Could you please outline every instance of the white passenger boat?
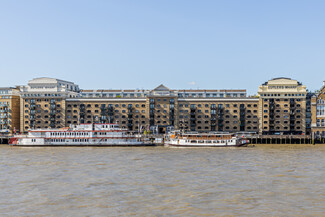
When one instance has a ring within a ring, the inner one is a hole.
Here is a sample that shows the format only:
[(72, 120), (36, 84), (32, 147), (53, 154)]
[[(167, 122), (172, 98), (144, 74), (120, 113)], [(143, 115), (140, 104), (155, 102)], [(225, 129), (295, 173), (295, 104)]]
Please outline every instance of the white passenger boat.
[(13, 137), (9, 140), (9, 145), (24, 146), (145, 146), (149, 145), (141, 141), (140, 138), (135, 135), (130, 133), (128, 130), (119, 128), (118, 124), (81, 124), (79, 125), (71, 125), (70, 127), (57, 129), (39, 129), (29, 130), (28, 135), (17, 135)]
[(248, 144), (249, 140), (237, 137), (233, 134), (227, 133), (189, 133), (173, 132), (166, 137), (165, 144), (166, 146), (189, 147), (219, 147), (244, 146)]

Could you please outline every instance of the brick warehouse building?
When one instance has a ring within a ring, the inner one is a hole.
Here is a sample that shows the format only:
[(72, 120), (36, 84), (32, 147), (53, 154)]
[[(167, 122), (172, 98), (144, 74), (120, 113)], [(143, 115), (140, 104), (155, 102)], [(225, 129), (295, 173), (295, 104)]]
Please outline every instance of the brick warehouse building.
[[(77, 85), (72, 82), (51, 78), (36, 78), (29, 81), (27, 85), (14, 88), (19, 102), (12, 105), (11, 112), (21, 115), (17, 126), (21, 132), (26, 132), (30, 129), (67, 127), (71, 124), (94, 123), (117, 123), (123, 128), (138, 132), (146, 130), (159, 133), (165, 133), (166, 131), (183, 129), (188, 131), (207, 132), (213, 131), (228, 132), (246, 132), (273, 135), (308, 135), (312, 127), (322, 127), (321, 115), (314, 108), (315, 102), (311, 102), (316, 96), (307, 92), (306, 87), (299, 82), (288, 78), (277, 78), (269, 80), (259, 87), (258, 96), (248, 97), (246, 90), (236, 89), (202, 89), (196, 90), (190, 89), (184, 90), (170, 89), (162, 84), (152, 90), (113, 90), (109, 89), (91, 90), (83, 90)], [(321, 91), (316, 97), (320, 98), (325, 96)], [(319, 109), (322, 101), (318, 99)], [(13, 133), (14, 127), (9, 127)]]

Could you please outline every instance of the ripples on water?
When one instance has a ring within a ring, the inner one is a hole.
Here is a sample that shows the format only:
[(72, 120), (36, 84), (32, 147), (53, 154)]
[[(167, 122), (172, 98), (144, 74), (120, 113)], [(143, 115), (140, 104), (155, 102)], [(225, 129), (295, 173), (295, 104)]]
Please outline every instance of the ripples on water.
[(162, 147), (104, 148), (64, 147), (50, 148), (27, 148), (0, 146), (0, 214), (10, 216), (168, 216), (325, 216), (325, 147), (283, 147), (279, 148), (265, 147), (243, 148), (166, 148)]

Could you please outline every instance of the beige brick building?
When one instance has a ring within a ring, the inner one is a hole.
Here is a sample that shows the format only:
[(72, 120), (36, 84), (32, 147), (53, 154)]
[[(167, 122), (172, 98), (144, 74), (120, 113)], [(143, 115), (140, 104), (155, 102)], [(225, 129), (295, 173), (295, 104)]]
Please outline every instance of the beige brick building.
[(307, 94), (306, 87), (299, 82), (288, 78), (276, 78), (266, 82), (260, 86), (258, 91), (259, 99), (259, 133), (269, 135), (299, 135), (306, 134), (306, 98)]
[(56, 128), (65, 127), (65, 122), (66, 98), (74, 98), (78, 96), (79, 88), (78, 86), (71, 82), (50, 78), (36, 78), (28, 82), (27, 86), (20, 86), (20, 94), (21, 98), (20, 109), (21, 113), (20, 118), (20, 128), (21, 132), (26, 132), (30, 129), (45, 128)]
[(221, 131), (234, 132), (241, 131), (258, 132), (258, 98), (247, 98), (245, 90), (173, 90), (161, 85), (152, 90), (82, 90), (79, 98), (70, 98), (66, 100), (66, 125), (73, 124), (98, 122), (115, 123), (119, 123), (121, 127), (134, 131), (141, 131), (148, 130), (161, 133), (174, 129), (181, 129), (201, 132), (214, 131)]
[[(49, 78), (37, 78), (28, 82), (27, 86), (20, 86), (18, 90), (14, 88), (3, 88), (2, 102), (14, 107), (8, 109), (12, 112), (10, 129), (19, 128), (21, 132), (26, 132), (30, 129), (41, 128), (55, 128), (66, 127), (71, 124), (94, 123), (117, 123), (122, 127), (133, 131), (142, 132), (146, 130), (163, 133), (172, 129), (202, 132), (216, 131), (231, 132), (250, 132), (271, 135), (308, 134), (312, 125), (314, 134), (324, 135), (323, 117), (324, 91), (324, 86), (320, 93), (313, 97), (310, 102), (311, 94), (306, 92), (306, 87), (299, 82), (288, 78), (277, 78), (269, 80), (259, 87), (258, 97), (247, 97), (246, 90), (194, 90), (190, 89), (184, 90), (174, 90), (161, 85), (152, 90), (80, 90), (78, 86), (72, 82)], [(6, 98), (4, 90), (11, 90), (12, 99)], [(6, 118), (2, 118), (0, 123), (5, 123)], [(0, 117), (5, 117), (3, 111)], [(2, 124), (2, 128), (8, 127)]]
[(5, 88), (0, 88), (0, 133), (3, 134), (11, 134), (15, 132), (19, 131), (20, 125), (19, 127), (20, 119), (19, 121), (20, 115), (20, 100), (19, 91), (17, 88), (9, 87), (3, 87)]

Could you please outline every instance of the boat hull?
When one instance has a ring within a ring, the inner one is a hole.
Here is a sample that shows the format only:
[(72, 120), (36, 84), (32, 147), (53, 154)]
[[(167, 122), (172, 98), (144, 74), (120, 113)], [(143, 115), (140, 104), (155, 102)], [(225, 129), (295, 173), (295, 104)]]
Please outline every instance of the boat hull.
[(8, 144), (11, 146), (28, 147), (133, 147), (150, 146), (155, 146), (155, 144), (80, 144), (76, 145), (72, 144)]
[(183, 147), (238, 147), (247, 146), (249, 142), (249, 140), (244, 140), (236, 138), (231, 138), (233, 139), (225, 140), (199, 140), (179, 139), (175, 139), (167, 140), (165, 143), (166, 146)]
[(179, 144), (171, 144), (167, 143), (164, 145), (168, 146), (179, 147), (202, 147), (200, 148), (209, 147), (244, 147), (248, 145), (249, 144), (245, 144), (231, 145), (189, 145), (183, 144), (185, 145)]

